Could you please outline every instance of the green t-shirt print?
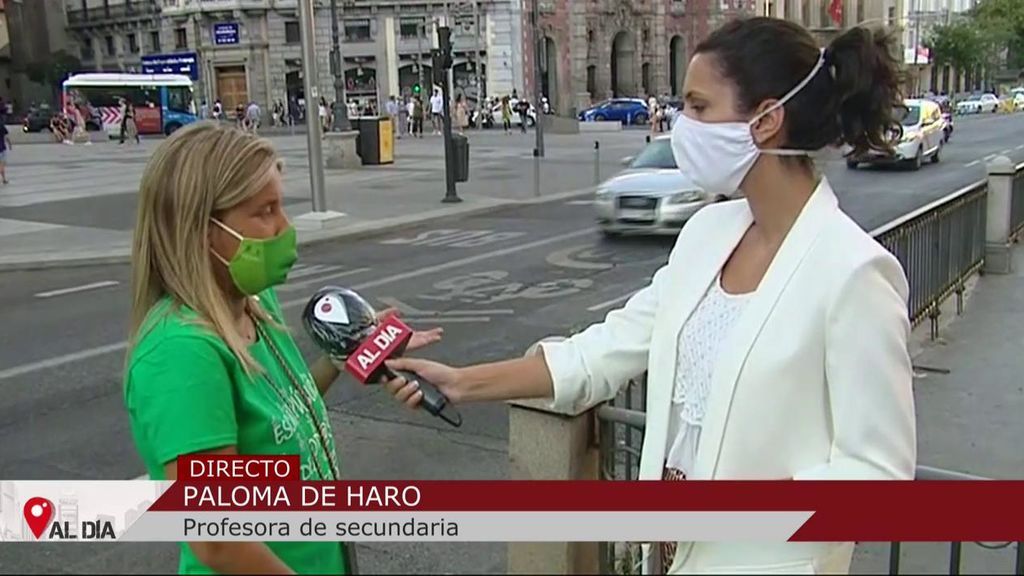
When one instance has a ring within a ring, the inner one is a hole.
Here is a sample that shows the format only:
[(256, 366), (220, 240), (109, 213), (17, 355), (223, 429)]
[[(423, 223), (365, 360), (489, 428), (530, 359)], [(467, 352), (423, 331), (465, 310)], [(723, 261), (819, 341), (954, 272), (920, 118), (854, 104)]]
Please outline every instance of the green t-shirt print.
[[(135, 444), (152, 479), (165, 479), (164, 465), (182, 455), (235, 445), (239, 454), (298, 454), (303, 480), (331, 480), (337, 455), (325, 405), (296, 344), (287, 331), (263, 324), (260, 338), (249, 351), (266, 372), (249, 376), (224, 342), (196, 319), (195, 311), (174, 305), (168, 297), (157, 304), (149, 314), (140, 340), (130, 354), (125, 384), (125, 399)], [(276, 542), (267, 544), (289, 567), (300, 573), (340, 574), (344, 571), (343, 550), (337, 542)], [(183, 543), (179, 571), (183, 573), (211, 573)], [(274, 292), (267, 290), (258, 299), (277, 322), (283, 325), (283, 317)], [(299, 391), (266, 340), (271, 340), (288, 369), (303, 388)], [(311, 405), (316, 418), (309, 416)]]

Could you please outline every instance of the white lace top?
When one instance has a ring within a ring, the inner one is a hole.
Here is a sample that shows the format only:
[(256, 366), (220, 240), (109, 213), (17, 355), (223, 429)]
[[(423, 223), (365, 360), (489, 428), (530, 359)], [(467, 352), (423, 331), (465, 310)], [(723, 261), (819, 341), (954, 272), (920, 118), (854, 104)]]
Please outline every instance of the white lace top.
[(677, 366), (669, 425), (670, 443), (666, 465), (687, 474), (692, 471), (711, 387), (714, 368), (722, 345), (749, 300), (750, 293), (733, 295), (723, 291), (720, 274), (715, 280), (681, 330), (677, 347)]

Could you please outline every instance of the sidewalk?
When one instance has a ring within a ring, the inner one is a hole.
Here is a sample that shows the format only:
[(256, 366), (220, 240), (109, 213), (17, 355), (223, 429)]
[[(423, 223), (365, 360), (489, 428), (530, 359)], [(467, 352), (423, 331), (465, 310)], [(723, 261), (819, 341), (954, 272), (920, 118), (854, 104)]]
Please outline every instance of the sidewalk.
[[(546, 156), (540, 163), (540, 190), (536, 190), (532, 153), (534, 135), (470, 132), (471, 178), (457, 187), (462, 203), (441, 204), (445, 191), (443, 141), (439, 136), (396, 140), (394, 164), (347, 170), (324, 170), (328, 194), (341, 194), (340, 209), (347, 217), (328, 229), (299, 229), (300, 244), (379, 233), (441, 219), (461, 217), (515, 205), (553, 201), (590, 193), (594, 183), (594, 140), (601, 140), (601, 175), (603, 179), (622, 169), (618, 159), (638, 152), (644, 144), (644, 133), (630, 132), (596, 135), (546, 136)], [(97, 141), (92, 146), (40, 145), (16, 146), (8, 156), (11, 184), (0, 188), (0, 270), (121, 262), (128, 260), (135, 217), (137, 189), (146, 162), (160, 141), (153, 139), (136, 146)], [(310, 212), (312, 203), (305, 135), (270, 136), (285, 162), (285, 204), (291, 217)]]
[[(1018, 245), (1014, 250), (1014, 273), (1009, 275), (987, 275), (979, 279), (966, 301), (963, 315), (953, 320), (941, 331), (939, 341), (925, 345), (914, 361), (916, 366), (950, 370), (948, 374), (922, 372), (915, 381), (919, 464), (963, 472), (995, 479), (1024, 479), (1024, 453), (1019, 446), (1024, 429), (1024, 248)], [(909, 543), (902, 547), (901, 573), (948, 573), (949, 544)], [(1014, 563), (1014, 546), (999, 550), (987, 550), (973, 543), (964, 543), (961, 573), (1012, 574)], [(853, 568), (854, 573), (886, 573), (888, 568), (889, 545), (863, 544), (858, 548)], [(927, 334), (926, 324), (915, 333)]]

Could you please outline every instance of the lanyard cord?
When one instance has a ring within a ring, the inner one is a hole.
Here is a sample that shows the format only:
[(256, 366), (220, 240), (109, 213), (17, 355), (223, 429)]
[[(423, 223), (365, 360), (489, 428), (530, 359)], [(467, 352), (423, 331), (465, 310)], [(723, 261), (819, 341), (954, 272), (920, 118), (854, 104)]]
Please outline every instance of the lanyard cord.
[[(278, 363), (284, 371), (301, 398), (305, 407), (311, 418), (316, 429), (319, 442), (331, 469), (331, 478), (328, 478), (321, 468), (318, 458), (313, 454), (312, 459), (319, 475), (323, 479), (337, 480), (340, 475), (332, 452), (329, 448), (329, 443), (324, 435), (324, 427), (320, 425), (312, 400), (308, 395), (306, 390), (292, 371), (268, 333), (256, 318), (252, 316), (252, 320), (260, 335), (264, 340)], [(264, 378), (287, 406), (287, 401), (284, 396), (265, 373)]]

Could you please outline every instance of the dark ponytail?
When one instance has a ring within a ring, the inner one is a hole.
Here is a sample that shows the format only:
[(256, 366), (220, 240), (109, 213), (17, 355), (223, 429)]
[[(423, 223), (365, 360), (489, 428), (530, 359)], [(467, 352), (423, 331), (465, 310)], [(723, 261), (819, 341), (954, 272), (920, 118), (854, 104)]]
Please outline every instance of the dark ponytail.
[(898, 138), (902, 131), (897, 110), (903, 109), (897, 60), (893, 56), (893, 36), (879, 30), (874, 32), (865, 28), (852, 28), (834, 39), (825, 52), (826, 64), (834, 73), (834, 88), (842, 141), (853, 147), (855, 153), (862, 153), (870, 150), (891, 151), (893, 133)]
[[(896, 110), (903, 107), (899, 89), (899, 70), (891, 33), (854, 27), (839, 36), (824, 50), (824, 64), (811, 80), (785, 104), (784, 148), (815, 151), (830, 145), (850, 144), (855, 154), (870, 150), (891, 151), (894, 133), (899, 136), (901, 129)], [(696, 53), (713, 54), (723, 75), (737, 86), (740, 112), (750, 113), (766, 100), (781, 98), (802, 81), (814, 68), (822, 54), (815, 39), (799, 24), (775, 18), (757, 17), (729, 21), (697, 46)]]

